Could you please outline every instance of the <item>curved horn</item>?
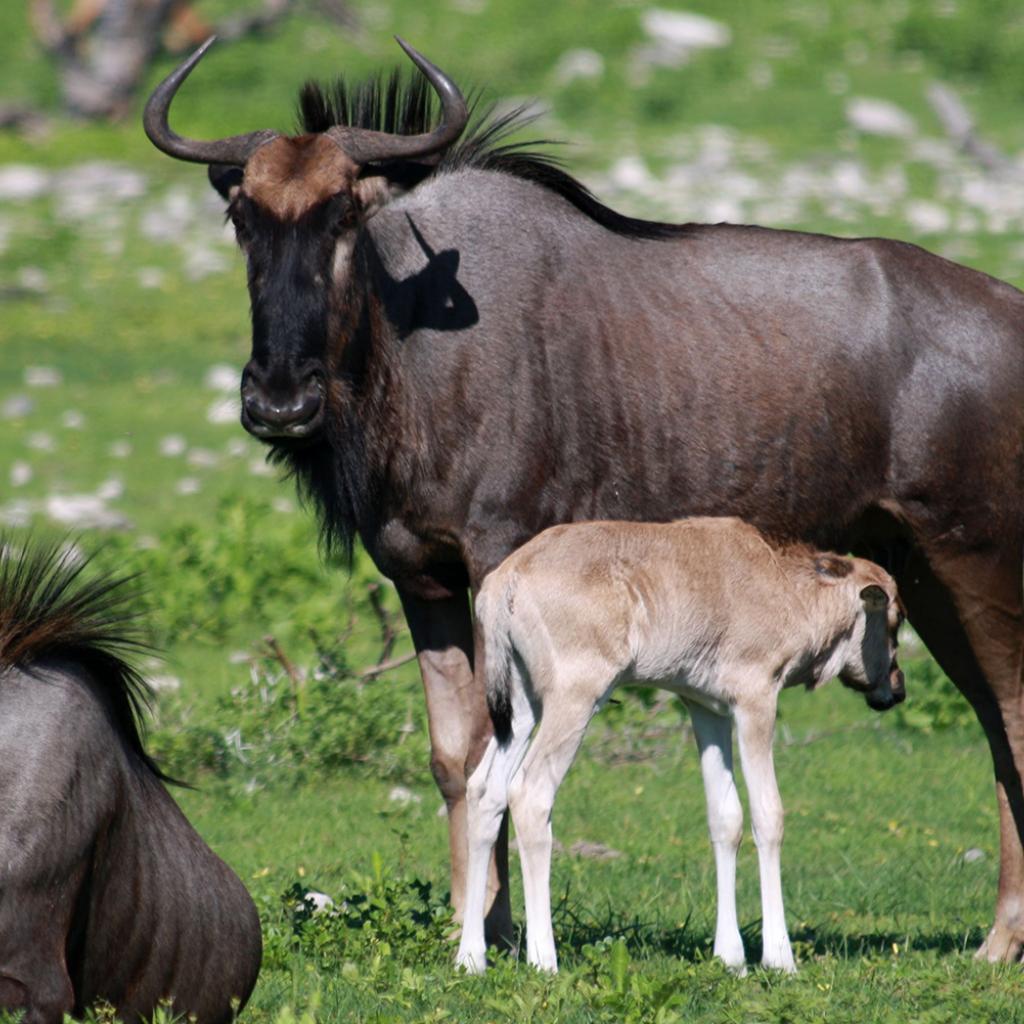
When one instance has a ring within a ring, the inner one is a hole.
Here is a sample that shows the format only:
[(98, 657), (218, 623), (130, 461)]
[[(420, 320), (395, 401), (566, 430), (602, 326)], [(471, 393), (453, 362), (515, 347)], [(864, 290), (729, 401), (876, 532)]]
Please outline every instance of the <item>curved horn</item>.
[(211, 35), (199, 48), (156, 87), (146, 104), (143, 117), (145, 133), (157, 148), (175, 158), (198, 163), (243, 166), (255, 150), (279, 134), (270, 129), (211, 141), (186, 140), (170, 129), (168, 122), (169, 109), (176, 92), (217, 38)]
[(465, 100), (455, 83), (442, 71), (397, 35), (396, 41), (424, 75), (441, 100), (442, 108), (441, 122), (432, 132), (410, 136), (398, 135), (338, 125), (326, 132), (352, 160), (359, 164), (404, 159), (417, 159), (439, 153), (454, 143), (464, 130), (469, 118), (469, 111)]

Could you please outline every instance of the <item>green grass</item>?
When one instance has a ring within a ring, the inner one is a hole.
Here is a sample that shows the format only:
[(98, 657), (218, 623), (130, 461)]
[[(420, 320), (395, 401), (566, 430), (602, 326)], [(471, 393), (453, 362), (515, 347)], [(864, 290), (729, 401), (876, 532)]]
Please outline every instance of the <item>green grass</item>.
[[(17, 161), (69, 175), (57, 193), (0, 208), (0, 404), (28, 396), (31, 409), (0, 421), (0, 509), (26, 501), (37, 534), (59, 531), (38, 509), (50, 495), (86, 494), (119, 480), (124, 493), (110, 503), (131, 525), (108, 536), (101, 562), (147, 574), (146, 616), (181, 691), (157, 699), (152, 744), (200, 788), (176, 794), (203, 834), (251, 886), (262, 911), (269, 955), (246, 1020), (400, 1021), (1011, 1021), (1024, 1019), (1020, 971), (974, 963), (970, 956), (990, 921), (999, 855), (990, 762), (980, 731), (927, 660), (912, 668), (907, 715), (876, 717), (839, 688), (785, 696), (777, 763), (788, 816), (783, 865), (788, 914), (801, 968), (795, 979), (755, 971), (736, 980), (710, 960), (715, 888), (696, 758), (674, 711), (647, 715), (632, 697), (600, 718), (556, 806), (556, 834), (566, 847), (583, 838), (622, 851), (613, 861), (556, 856), (553, 883), (563, 974), (548, 979), (505, 957), (484, 980), (456, 974), (443, 908), (447, 882), (446, 828), (427, 768), (422, 698), (413, 665), (360, 687), (346, 676), (337, 694), (279, 689), (266, 702), (249, 688), (252, 664), (280, 678), (280, 666), (259, 658), (269, 634), (302, 669), (314, 666), (316, 645), (339, 636), (350, 670), (375, 662), (381, 642), (365, 588), (379, 577), (363, 555), (352, 575), (318, 555), (315, 525), (286, 483), (260, 473), (263, 449), (233, 422), (209, 422), (208, 409), (224, 396), (205, 385), (211, 366), (242, 367), (249, 349), (242, 262), (221, 235), (219, 206), (201, 170), (162, 158), (143, 139), (136, 112), (118, 125), (56, 124), (44, 138), (0, 137), (0, 165)], [(988, 136), (1012, 156), (1024, 145), (1023, 19), (1013, 3), (695, 2), (684, 5), (730, 24), (733, 44), (636, 82), (631, 53), (642, 40), (640, 5), (519, 0), (465, 13), (466, 3), (358, 2), (360, 32), (344, 32), (312, 14), (293, 19), (267, 38), (216, 48), (175, 103), (174, 125), (199, 137), (291, 123), (293, 97), (303, 78), (391, 67), (400, 56), (389, 35), (396, 30), (466, 83), (484, 86), (492, 97), (541, 96), (552, 110), (539, 133), (568, 140), (565, 159), (606, 197), (630, 212), (685, 216), (726, 186), (721, 166), (672, 186), (672, 168), (706, 148), (706, 125), (725, 126), (735, 151), (725, 172), (763, 183), (764, 198), (740, 204), (741, 217), (808, 229), (906, 237), (1020, 284), (1022, 215), (993, 224), (950, 188), (973, 170), (965, 160), (940, 170), (906, 140), (857, 135), (844, 120), (849, 96), (883, 96), (908, 110), (926, 138), (941, 134), (923, 93), (934, 77), (954, 83)], [(0, 5), (0, 96), (52, 106), (58, 93), (53, 71), (33, 50), (20, 4)], [(144, 174), (144, 193), (82, 214), (67, 206), (82, 160), (114, 160)], [(813, 197), (772, 215), (791, 175), (834, 175), (841, 160), (859, 165), (870, 187), (843, 207)], [(294, 886), (318, 888), (365, 910), (362, 923), (296, 920)], [(759, 950), (755, 852), (746, 842), (740, 859), (740, 917), (752, 962)], [(560, 55), (575, 46), (598, 50), (606, 66), (600, 79), (561, 85), (552, 71)], [(662, 185), (658, 190), (615, 192), (605, 177), (624, 155), (640, 157)], [(911, 200), (936, 201), (950, 213), (950, 227), (916, 237), (906, 209)], [(56, 366), (64, 381), (52, 389), (25, 385), (25, 366)], [(192, 273), (186, 257), (198, 247), (212, 256), (212, 272)], [(906, 195), (884, 198), (891, 174), (905, 176)], [(363, 761), (349, 757), (353, 736), (375, 746)], [(33, 478), (15, 488), (8, 473), (23, 462)], [(160, 453), (169, 436), (184, 438), (184, 454)], [(303, 700), (299, 728), (278, 724)], [(420, 800), (390, 800), (397, 781)], [(180, 231), (168, 238), (156, 230), (181, 215)], [(174, 63), (162, 57), (150, 85)], [(219, 0), (205, 10), (246, 6)], [(224, 738), (238, 731), (240, 755)]]

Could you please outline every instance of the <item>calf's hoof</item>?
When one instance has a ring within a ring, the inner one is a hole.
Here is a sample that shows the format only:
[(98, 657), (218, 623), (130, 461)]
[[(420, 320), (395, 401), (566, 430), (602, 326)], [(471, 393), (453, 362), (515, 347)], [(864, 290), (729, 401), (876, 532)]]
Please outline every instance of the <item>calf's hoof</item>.
[(761, 963), (764, 968), (780, 971), (789, 974), (796, 974), (796, 966), (791, 947), (787, 946), (775, 949), (765, 949)]
[(469, 974), (480, 975), (484, 974), (487, 968), (485, 949), (482, 948), (478, 950), (464, 950), (460, 948), (457, 954), (455, 962), (456, 966)]

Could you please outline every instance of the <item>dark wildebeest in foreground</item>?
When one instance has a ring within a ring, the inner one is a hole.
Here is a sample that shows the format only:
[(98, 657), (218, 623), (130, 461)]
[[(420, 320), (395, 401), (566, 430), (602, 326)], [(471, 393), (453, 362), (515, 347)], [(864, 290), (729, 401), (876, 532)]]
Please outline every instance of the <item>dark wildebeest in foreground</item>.
[(262, 959), (260, 926), (255, 906), (238, 877), (201, 839), (164, 788), (162, 775), (143, 749), (137, 722), (147, 687), (123, 657), (137, 647), (128, 590), (116, 577), (89, 580), (54, 548), (16, 556), (8, 549), (0, 563), (0, 1010), (25, 1009), (24, 1024), (53, 1024), (102, 1000), (128, 1022), (151, 1015), (161, 1001), (204, 1024), (229, 1021), (250, 996)]
[[(470, 113), (453, 81), (415, 52), (405, 48), (442, 100), (437, 128), (422, 80), (304, 89), (298, 136), (265, 130), (215, 141), (189, 141), (168, 128), (168, 106), (206, 47), (172, 73), (149, 100), (144, 121), (151, 140), (172, 157), (209, 164), (211, 181), (225, 196), (248, 267), (253, 327), (253, 355), (242, 373), (243, 425), (268, 444), (317, 504), (326, 537), (345, 546), (356, 536), (399, 591), (420, 659), (430, 720), (434, 775), (448, 803), (455, 901), (460, 904), (466, 855), (465, 781), (492, 733), (480, 678), (475, 678), (469, 594), (511, 551), (553, 523), (592, 519), (669, 520), (689, 515), (739, 515), (773, 537), (866, 555), (892, 571), (918, 634), (975, 708), (991, 745), (1001, 819), (1001, 875), (995, 921), (981, 952), (993, 960), (1018, 958), (1024, 941), (1024, 729), (1022, 575), (1024, 520), (1024, 295), (1012, 287), (903, 243), (734, 226), (674, 226), (631, 219), (609, 209), (550, 161), (506, 142), (509, 117), (465, 132)], [(491, 933), (508, 925), (504, 892), (491, 912)]]

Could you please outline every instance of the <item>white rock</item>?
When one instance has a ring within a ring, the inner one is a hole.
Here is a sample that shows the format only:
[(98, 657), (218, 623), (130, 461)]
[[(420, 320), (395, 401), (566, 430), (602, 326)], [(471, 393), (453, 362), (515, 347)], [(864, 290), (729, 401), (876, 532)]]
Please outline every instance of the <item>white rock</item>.
[(946, 208), (934, 202), (927, 200), (919, 199), (908, 202), (904, 209), (904, 215), (908, 223), (918, 234), (930, 234), (946, 232), (949, 228), (951, 221), (950, 213)]
[(133, 451), (131, 443), (125, 440), (119, 440), (111, 443), (108, 447), (108, 453), (111, 457), (120, 459), (128, 457)]
[(10, 467), (9, 475), (10, 485), (13, 487), (19, 487), (23, 486), (31, 481), (33, 477), (33, 471), (30, 464), (20, 460), (16, 460)]
[(16, 394), (5, 400), (0, 407), (0, 415), (5, 419), (19, 419), (28, 415), (33, 411), (35, 403), (28, 395)]
[(24, 373), (25, 384), (29, 387), (52, 387), (59, 386), (63, 380), (62, 374), (57, 368), (45, 366), (30, 366), (25, 368)]
[(202, 448), (193, 448), (188, 453), (186, 461), (191, 466), (198, 468), (213, 468), (220, 462), (220, 457), (214, 452), (208, 449)]
[(196, 477), (184, 477), (177, 481), (174, 488), (176, 493), (185, 496), (197, 493), (201, 490), (201, 482)]
[(0, 201), (10, 201), (14, 202), (31, 200), (44, 194), (49, 190), (51, 183), (51, 175), (40, 168), (22, 164), (10, 164), (0, 168)]
[(987, 858), (985, 852), (979, 848), (971, 848), (964, 852), (962, 859), (964, 863), (974, 863), (982, 861)]
[(141, 287), (145, 289), (153, 289), (160, 288), (163, 284), (166, 278), (166, 274), (162, 269), (155, 267), (142, 267), (137, 271), (136, 276), (138, 282)]
[(22, 528), (30, 525), (36, 507), (34, 503), (23, 499), (19, 499), (8, 503), (4, 506), (0, 506), (0, 524), (11, 527)]
[(187, 443), (184, 437), (173, 433), (162, 438), (159, 443), (159, 450), (161, 455), (168, 457), (176, 457), (181, 455), (187, 450)]
[(898, 106), (886, 100), (862, 97), (855, 97), (848, 101), (846, 107), (846, 116), (849, 123), (856, 129), (864, 133), (895, 137), (909, 137), (916, 133), (916, 125), (913, 118)]
[(731, 31), (727, 25), (695, 13), (651, 8), (642, 14), (641, 23), (645, 32), (653, 40), (683, 49), (717, 48), (727, 46), (731, 41)]
[(590, 80), (597, 80), (603, 75), (605, 66), (603, 57), (594, 49), (579, 48), (566, 51), (559, 58), (554, 69), (554, 77), (556, 82), (562, 86), (579, 79)]
[(239, 394), (222, 396), (214, 401), (207, 409), (206, 418), (208, 422), (219, 425), (228, 424), (236, 424), (239, 420), (241, 413), (241, 404)]
[(27, 437), (26, 442), (29, 447), (35, 450), (44, 451), (51, 451), (55, 450), (55, 443), (53, 437), (48, 433), (39, 431), (30, 433)]
[(124, 485), (122, 480), (115, 477), (111, 477), (105, 481), (97, 488), (96, 493), (98, 497), (105, 501), (115, 500), (121, 497), (124, 492)]
[(403, 786), (394, 786), (390, 791), (388, 797), (389, 801), (404, 804), (420, 804), (422, 797)]
[(39, 294), (47, 292), (49, 288), (49, 277), (43, 269), (35, 266), (24, 266), (19, 269), (16, 276), (16, 283), (23, 290)]
[(181, 688), (181, 681), (178, 677), (168, 674), (160, 674), (147, 677), (147, 681), (151, 689), (158, 693), (169, 693), (178, 692)]
[(197, 281), (216, 273), (224, 271), (228, 265), (227, 259), (220, 253), (214, 250), (197, 245), (191, 245), (186, 249), (184, 261), (184, 269), (186, 277), (191, 281)]
[(654, 187), (657, 183), (642, 158), (636, 155), (627, 155), (620, 158), (613, 164), (608, 173), (609, 179), (613, 187), (627, 191), (641, 191)]
[(334, 900), (328, 895), (324, 893), (316, 891), (306, 891), (303, 896), (303, 904), (312, 905), (312, 912), (313, 916), (328, 913), (334, 910), (336, 905)]
[(45, 501), (43, 507), (47, 517), (56, 522), (82, 528), (123, 528), (129, 525), (128, 520), (121, 514), (109, 508), (100, 496), (93, 494), (80, 495), (51, 495)]
[(61, 424), (67, 429), (79, 430), (83, 428), (85, 423), (85, 418), (83, 414), (76, 410), (66, 410), (61, 417)]
[(209, 368), (204, 377), (204, 383), (207, 388), (226, 393), (236, 393), (239, 388), (240, 374), (236, 368), (227, 364), (215, 364)]

